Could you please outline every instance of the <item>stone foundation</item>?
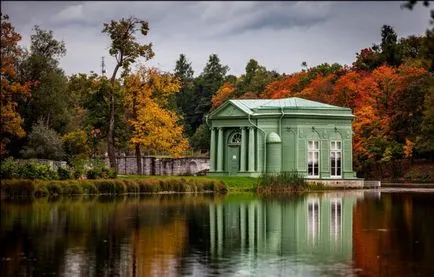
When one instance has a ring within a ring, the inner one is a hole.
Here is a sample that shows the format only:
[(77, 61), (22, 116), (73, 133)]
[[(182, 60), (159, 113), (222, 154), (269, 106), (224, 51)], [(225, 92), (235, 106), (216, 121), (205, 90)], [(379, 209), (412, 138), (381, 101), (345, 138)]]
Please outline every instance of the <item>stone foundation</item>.
[(346, 188), (363, 188), (364, 186), (364, 179), (307, 179), (305, 180), (309, 183), (319, 183), (323, 184), (327, 187)]

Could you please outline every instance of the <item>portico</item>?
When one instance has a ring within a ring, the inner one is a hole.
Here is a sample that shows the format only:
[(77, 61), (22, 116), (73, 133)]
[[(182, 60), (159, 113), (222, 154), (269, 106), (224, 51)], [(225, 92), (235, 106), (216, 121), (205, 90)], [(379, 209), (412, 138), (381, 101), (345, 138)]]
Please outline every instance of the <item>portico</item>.
[(355, 179), (356, 175), (352, 168), (352, 121), (354, 117), (349, 109), (294, 97), (283, 99), (248, 100), (229, 100), (211, 113), (207, 118), (207, 123), (211, 130), (210, 147), (210, 168), (209, 175), (258, 176), (267, 172), (295, 171), (310, 179)]

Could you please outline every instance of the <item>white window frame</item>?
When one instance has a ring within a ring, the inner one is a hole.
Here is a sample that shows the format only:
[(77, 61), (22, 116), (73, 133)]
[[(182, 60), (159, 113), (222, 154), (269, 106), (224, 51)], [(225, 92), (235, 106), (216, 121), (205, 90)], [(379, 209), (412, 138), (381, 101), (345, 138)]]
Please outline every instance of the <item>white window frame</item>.
[(332, 198), (330, 202), (330, 214), (331, 212), (330, 221), (330, 234), (332, 238), (333, 238), (335, 242), (342, 237), (342, 218), (343, 217), (342, 212), (343, 212), (342, 207), (342, 199), (340, 198)]
[[(307, 173), (308, 178), (319, 178), (320, 162), (320, 141), (318, 140), (308, 140), (307, 143)], [(312, 169), (313, 175), (309, 175), (309, 157), (312, 152)], [(315, 172), (315, 168), (314, 164), (315, 158), (315, 153), (317, 153), (317, 172)], [(311, 143), (312, 141), (312, 144), (313, 148), (310, 148)], [(318, 147), (316, 149), (315, 146), (316, 142)], [(314, 174), (317, 173), (316, 175)]]
[(316, 244), (318, 240), (320, 235), (321, 219), (321, 211), (320, 202), (318, 198), (312, 198), (307, 200), (307, 231), (308, 241), (312, 244)]
[[(329, 158), (330, 164), (330, 174), (331, 178), (341, 179), (342, 177), (342, 167), (343, 163), (342, 146), (342, 141), (338, 140), (334, 140), (330, 141), (330, 160)], [(332, 160), (332, 156), (336, 157), (337, 155), (338, 153), (340, 157), (340, 167), (337, 166), (337, 159)], [(333, 166), (332, 167), (334, 161), (335, 163), (334, 168), (334, 172), (332, 172)]]

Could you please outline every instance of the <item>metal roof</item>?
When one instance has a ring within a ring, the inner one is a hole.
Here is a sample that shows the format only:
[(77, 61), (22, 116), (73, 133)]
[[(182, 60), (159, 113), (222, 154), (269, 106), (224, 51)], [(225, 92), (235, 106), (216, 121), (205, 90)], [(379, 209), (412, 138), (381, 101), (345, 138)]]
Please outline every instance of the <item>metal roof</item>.
[(340, 110), (350, 110), (349, 108), (345, 108), (322, 103), (295, 97), (280, 99), (276, 99), (240, 100), (228, 100), (246, 113), (251, 114), (253, 113), (253, 110), (266, 109), (278, 109), (282, 108), (287, 109), (309, 109)]

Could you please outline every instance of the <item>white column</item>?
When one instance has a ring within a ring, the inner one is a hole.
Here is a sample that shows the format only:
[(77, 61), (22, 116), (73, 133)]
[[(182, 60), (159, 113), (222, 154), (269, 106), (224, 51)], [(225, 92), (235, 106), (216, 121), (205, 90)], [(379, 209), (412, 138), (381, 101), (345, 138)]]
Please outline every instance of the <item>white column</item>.
[(218, 139), (217, 144), (218, 142), (217, 157), (217, 171), (219, 172), (223, 171), (223, 150), (224, 152), (223, 143), (223, 130), (220, 126), (220, 128), (218, 128)]
[(214, 172), (216, 168), (215, 167), (216, 163), (215, 154), (215, 149), (216, 147), (215, 142), (216, 144), (215, 137), (215, 128), (211, 128), (211, 132), (210, 147), (210, 172)]
[(241, 139), (240, 162), (240, 172), (245, 172), (246, 170), (246, 148), (247, 144), (246, 135), (246, 129), (245, 127), (241, 127)]
[(253, 127), (250, 127), (249, 130), (249, 143), (248, 148), (249, 146), (248, 161), (248, 172), (255, 172), (255, 131)]

